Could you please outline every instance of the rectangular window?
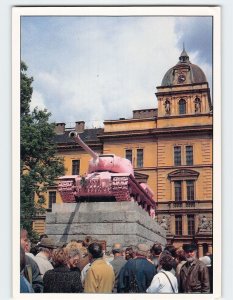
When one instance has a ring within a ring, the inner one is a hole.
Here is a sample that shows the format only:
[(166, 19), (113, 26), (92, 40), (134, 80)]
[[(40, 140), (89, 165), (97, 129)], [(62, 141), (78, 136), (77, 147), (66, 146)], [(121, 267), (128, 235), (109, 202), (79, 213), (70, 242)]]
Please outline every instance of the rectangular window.
[(194, 215), (189, 215), (187, 216), (188, 222), (188, 235), (192, 235), (192, 237), (195, 233), (195, 222)]
[(182, 98), (179, 102), (179, 114), (186, 114), (186, 101), (183, 99)]
[(72, 160), (72, 175), (79, 175), (80, 169), (80, 160)]
[(194, 201), (194, 181), (192, 180), (188, 180), (187, 182), (186, 180), (187, 194), (187, 200), (190, 201)]
[(131, 149), (127, 149), (125, 152), (125, 155), (126, 159), (130, 160), (132, 164), (132, 150)]
[(182, 201), (182, 182), (180, 181), (176, 181), (174, 182), (175, 190), (175, 201)]
[(182, 235), (182, 215), (179, 215), (175, 216), (175, 234), (178, 235)]
[(143, 149), (137, 149), (137, 166), (138, 168), (143, 167)]
[(181, 165), (181, 146), (175, 146), (174, 149), (174, 165)]
[(186, 146), (186, 165), (193, 165), (193, 146)]
[(56, 203), (56, 191), (49, 191), (49, 201), (48, 208), (51, 209), (52, 209), (52, 203)]

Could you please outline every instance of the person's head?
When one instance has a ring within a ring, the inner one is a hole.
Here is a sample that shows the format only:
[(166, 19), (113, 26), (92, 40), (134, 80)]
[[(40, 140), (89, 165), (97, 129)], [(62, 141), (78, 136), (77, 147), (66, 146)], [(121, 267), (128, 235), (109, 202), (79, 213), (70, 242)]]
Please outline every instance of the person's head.
[(65, 266), (67, 264), (68, 258), (67, 254), (64, 248), (56, 248), (58, 249), (54, 249), (52, 253), (52, 259), (53, 265), (54, 267)]
[(29, 243), (28, 234), (27, 230), (23, 228), (21, 228), (20, 233), (20, 244), (23, 250), (25, 251), (25, 249), (27, 249), (29, 247)]
[(25, 251), (26, 253), (30, 253), (31, 251), (31, 242), (28, 238), (28, 242), (25, 246)]
[(113, 244), (112, 248), (112, 252), (115, 258), (117, 256), (122, 256), (123, 254), (123, 249), (120, 243), (116, 243), (114, 244)]
[(72, 240), (68, 242), (66, 246), (67, 249), (79, 249), (83, 247), (82, 243), (80, 243), (76, 240)]
[(81, 254), (79, 250), (80, 249), (69, 249), (71, 250), (66, 250), (68, 258), (67, 264), (70, 269), (74, 269), (78, 267), (81, 256)]
[(192, 244), (183, 244), (183, 249), (185, 253), (186, 260), (189, 262), (193, 262), (196, 259), (197, 255), (197, 250), (196, 245)]
[(83, 242), (83, 246), (87, 248), (88, 248), (88, 247), (92, 242), (93, 244), (93, 240), (91, 236), (86, 236)]
[(136, 252), (136, 256), (150, 257), (149, 256), (150, 249), (149, 246), (147, 244), (139, 243), (137, 246)]
[(174, 259), (176, 256), (176, 251), (177, 249), (172, 245), (167, 245), (164, 249), (164, 250), (169, 252)]
[(90, 244), (87, 249), (88, 250), (89, 258), (91, 259), (95, 259), (103, 257), (103, 249), (101, 244), (96, 242), (94, 242)]
[(125, 259), (128, 260), (134, 258), (136, 254), (135, 251), (136, 251), (135, 247), (127, 247), (125, 250)]
[(176, 252), (176, 259), (178, 263), (179, 263), (186, 260), (186, 258), (185, 253), (183, 249), (177, 249)]
[(203, 262), (207, 267), (211, 267), (211, 261), (210, 257), (206, 255), (207, 256), (200, 257), (199, 260)]
[(50, 258), (54, 249), (56, 248), (55, 243), (52, 238), (45, 238), (47, 237), (43, 238), (42, 239), (39, 244), (39, 248), (38, 250), (39, 252), (43, 252), (48, 258)]
[(80, 259), (79, 259), (77, 267), (82, 271), (82, 270), (89, 262), (89, 257), (88, 252), (86, 247), (80, 247), (82, 248), (78, 248), (78, 249), (80, 253)]
[(160, 243), (156, 243), (151, 247), (150, 252), (153, 258), (154, 257), (159, 256), (162, 251), (162, 245)]
[(167, 254), (164, 254), (159, 261), (159, 264), (163, 270), (167, 271), (171, 271), (173, 267), (174, 263), (174, 259), (171, 255)]

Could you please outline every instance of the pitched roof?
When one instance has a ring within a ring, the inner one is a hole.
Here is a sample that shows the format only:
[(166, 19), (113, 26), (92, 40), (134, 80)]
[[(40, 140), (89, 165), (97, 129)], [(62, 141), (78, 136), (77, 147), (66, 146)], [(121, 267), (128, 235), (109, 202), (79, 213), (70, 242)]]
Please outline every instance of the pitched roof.
[[(104, 128), (94, 128), (92, 129), (85, 129), (83, 132), (79, 133), (80, 137), (84, 142), (93, 141), (99, 141), (98, 135), (102, 134), (104, 130), (102, 129)], [(70, 129), (68, 130), (67, 130), (62, 134), (57, 134), (54, 138), (54, 142), (57, 144), (67, 144), (65, 143), (75, 144), (75, 142), (70, 138), (69, 137), (69, 133), (74, 130)]]

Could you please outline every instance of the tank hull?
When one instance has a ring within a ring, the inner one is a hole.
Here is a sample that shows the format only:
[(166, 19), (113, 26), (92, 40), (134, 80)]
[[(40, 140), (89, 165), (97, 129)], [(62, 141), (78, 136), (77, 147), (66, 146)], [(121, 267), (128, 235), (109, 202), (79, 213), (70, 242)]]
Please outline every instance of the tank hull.
[(155, 214), (155, 202), (152, 197), (153, 195), (149, 187), (144, 184), (140, 185), (130, 173), (122, 173), (100, 172), (95, 172), (84, 176), (66, 176), (60, 177), (60, 180), (58, 188), (64, 203), (69, 203), (80, 202), (83, 198), (91, 202), (94, 198), (98, 197), (103, 198), (107, 197), (113, 199), (118, 202), (129, 201), (134, 201), (138, 203), (150, 216), (154, 218)]

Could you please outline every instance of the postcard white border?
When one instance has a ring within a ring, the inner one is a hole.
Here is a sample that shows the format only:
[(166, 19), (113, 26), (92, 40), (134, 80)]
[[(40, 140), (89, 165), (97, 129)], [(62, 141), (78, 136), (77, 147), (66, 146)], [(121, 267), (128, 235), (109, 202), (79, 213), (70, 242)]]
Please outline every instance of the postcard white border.
[(19, 285), (19, 277), (15, 276), (19, 273), (19, 255), (15, 255), (18, 251), (19, 243), (20, 197), (20, 129), (19, 111), (20, 97), (20, 16), (27, 16), (45, 15), (56, 16), (119, 16), (154, 16), (177, 16), (181, 15), (190, 16), (213, 16), (213, 22), (213, 91), (214, 121), (213, 147), (214, 145), (213, 158), (214, 164), (213, 187), (213, 198), (214, 202), (213, 209), (214, 218), (213, 222), (214, 240), (213, 238), (214, 260), (214, 275), (213, 279), (214, 293), (210, 295), (193, 295), (181, 294), (171, 295), (127, 294), (99, 295), (81, 294), (77, 295), (59, 294), (34, 294), (32, 299), (77, 299), (90, 299), (90, 297), (97, 299), (112, 299), (121, 297), (121, 299), (139, 299), (142, 297), (149, 299), (212, 299), (217, 299), (221, 298), (221, 99), (221, 40), (220, 7), (216, 6), (191, 6), (187, 7), (183, 6), (168, 6), (164, 7), (154, 6), (135, 6), (137, 7), (117, 6), (102, 7), (13, 7), (12, 10), (12, 108), (12, 147), (14, 150), (12, 158), (12, 170), (13, 190), (12, 188), (13, 202), (12, 220), (13, 222), (13, 238), (12, 242), (13, 248), (13, 293), (14, 299), (31, 299), (32, 294), (20, 294), (18, 289)]

